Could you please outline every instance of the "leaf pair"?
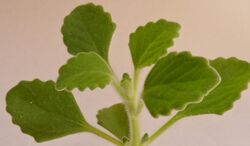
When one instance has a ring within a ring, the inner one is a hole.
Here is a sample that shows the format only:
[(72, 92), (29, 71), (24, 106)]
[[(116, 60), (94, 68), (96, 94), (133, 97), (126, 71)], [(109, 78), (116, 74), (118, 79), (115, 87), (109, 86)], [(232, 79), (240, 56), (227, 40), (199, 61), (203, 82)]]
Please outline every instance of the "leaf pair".
[(200, 103), (196, 104), (192, 104), (187, 107), (184, 111), (180, 112), (178, 116), (184, 117), (196, 115), (211, 114), (216, 114), (221, 115), (228, 110), (232, 108), (234, 102), (240, 98), (241, 92), (248, 88), (247, 87), (250, 81), (250, 64), (247, 62), (239, 60), (235, 58), (223, 59), (225, 58), (220, 58), (210, 61), (211, 65), (212, 66), (217, 70), (221, 77), (221, 83), (213, 90), (207, 95), (204, 98)]
[(201, 57), (193, 57), (190, 53), (186, 52), (180, 53), (170, 53), (165, 57), (159, 60), (148, 75), (144, 85), (143, 97), (146, 104), (152, 115), (156, 117), (159, 115), (169, 115), (172, 109), (176, 109), (181, 110), (185, 108), (189, 104), (193, 102), (197, 102), (202, 100), (202, 98), (206, 95), (219, 83), (220, 79), (217, 73), (209, 64), (207, 60)]
[(57, 83), (58, 89), (65, 89), (71, 90), (74, 88), (78, 88), (83, 91), (86, 88), (94, 89), (94, 88), (98, 87), (102, 88), (110, 82), (112, 78), (112, 71), (109, 66), (108, 59), (109, 45), (114, 31), (116, 26), (114, 22), (113, 23), (109, 13), (105, 12), (101, 6), (97, 6), (91, 3), (89, 4), (83, 5), (76, 8), (67, 16), (65, 17), (64, 24), (62, 28), (63, 40), (68, 49), (68, 52), (76, 56), (70, 59), (67, 64), (62, 67), (59, 72), (59, 77)]
[(219, 58), (208, 62), (206, 59), (199, 57), (192, 57), (188, 52), (184, 52), (180, 53), (171, 53), (158, 61), (149, 74), (144, 85), (143, 98), (152, 116), (156, 117), (159, 115), (169, 115), (172, 110), (175, 109), (181, 110), (176, 116), (183, 117), (206, 114), (221, 114), (230, 109), (235, 101), (240, 98), (241, 92), (246, 89), (250, 79), (250, 64), (244, 61), (239, 60), (235, 58), (223, 59), (225, 58)]

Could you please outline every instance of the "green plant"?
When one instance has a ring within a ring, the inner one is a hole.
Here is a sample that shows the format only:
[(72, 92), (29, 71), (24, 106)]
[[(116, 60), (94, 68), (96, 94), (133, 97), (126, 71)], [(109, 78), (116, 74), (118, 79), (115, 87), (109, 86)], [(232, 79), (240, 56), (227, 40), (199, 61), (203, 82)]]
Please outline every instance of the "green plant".
[[(118, 146), (146, 146), (150, 144), (160, 135), (176, 122), (186, 117), (207, 114), (216, 114), (221, 115), (232, 107), (233, 103), (240, 98), (240, 93), (247, 88), (248, 83), (250, 80), (250, 64), (236, 58), (219, 58), (212, 60), (208, 60), (202, 57), (193, 56), (188, 52), (178, 52), (167, 53), (167, 48), (171, 47), (175, 38), (179, 36), (178, 32), (180, 28), (179, 24), (161, 19), (156, 22), (150, 22), (144, 26), (140, 26), (135, 32), (130, 35), (129, 46), (133, 60), (134, 68), (133, 80), (128, 73), (124, 73), (121, 81), (115, 74), (109, 62), (108, 55), (109, 45), (116, 25), (112, 22), (110, 14), (105, 12), (101, 6), (97, 6), (93, 4), (87, 4), (78, 7), (74, 10), (65, 18), (62, 30), (64, 43), (67, 47), (70, 54), (75, 55), (67, 63), (60, 68), (57, 82), (51, 81), (42, 81), (38, 79), (31, 81), (22, 81), (7, 93), (7, 110), (11, 115), (14, 123), (20, 126), (23, 132), (34, 137), (37, 142), (41, 142), (50, 140), (79, 132), (89, 132), (107, 140)], [(71, 91), (76, 88), (82, 91), (87, 88), (92, 90), (98, 87), (103, 88), (110, 83), (121, 96), (122, 102), (101, 110), (97, 114), (98, 123), (115, 136), (112, 136), (92, 126), (83, 116), (77, 104)], [(145, 104), (147, 108), (153, 117), (164, 116), (170, 115), (173, 110), (179, 111), (169, 121), (153, 134), (142, 134), (140, 128), (140, 114)], [(137, 89), (140, 72), (143, 68), (150, 66), (154, 65), (147, 77), (145, 81), (143, 90), (141, 95), (139, 95)]]

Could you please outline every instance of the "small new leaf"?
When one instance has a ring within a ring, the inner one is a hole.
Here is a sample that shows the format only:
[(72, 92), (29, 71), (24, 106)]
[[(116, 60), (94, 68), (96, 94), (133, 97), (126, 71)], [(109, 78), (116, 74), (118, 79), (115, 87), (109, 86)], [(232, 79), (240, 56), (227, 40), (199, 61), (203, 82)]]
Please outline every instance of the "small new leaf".
[(225, 59), (223, 58), (220, 58), (210, 61), (212, 66), (217, 70), (220, 75), (222, 80), (218, 87), (216, 88), (203, 99), (203, 101), (197, 104), (193, 104), (189, 105), (186, 109), (178, 114), (179, 115), (183, 117), (198, 115), (209, 114), (216, 114), (221, 115), (232, 108), (234, 102), (240, 98), (241, 92), (248, 88), (247, 87), (247, 86), (250, 80), (250, 64), (244, 61), (234, 58)]
[(218, 74), (209, 64), (208, 60), (201, 57), (194, 57), (188, 52), (175, 53), (177, 52), (169, 54), (165, 57), (159, 60), (150, 72), (146, 79), (144, 87), (143, 96), (144, 101), (152, 116), (156, 117), (159, 115), (166, 115), (170, 114), (171, 110), (176, 109), (181, 110), (185, 108), (189, 104), (193, 102), (198, 102), (214, 88), (219, 83), (220, 79)]
[(149, 137), (148, 133), (145, 133), (142, 138), (141, 143), (143, 143), (147, 141)]
[(75, 55), (80, 52), (95, 52), (101, 56), (107, 61), (108, 61), (108, 52), (111, 39), (116, 26), (112, 21), (110, 14), (104, 11), (102, 7), (103, 6), (98, 6), (91, 3), (89, 4), (79, 6), (72, 11), (69, 15), (65, 17), (64, 24), (62, 28), (63, 40), (68, 49), (68, 52), (74, 55)]
[(109, 131), (113, 134), (118, 138), (122, 140), (126, 140), (127, 141), (129, 137), (129, 122), (128, 118), (124, 104), (116, 104), (108, 108), (105, 108), (99, 111), (97, 115), (98, 123), (100, 125)]
[(124, 73), (123, 76), (122, 80), (120, 82), (121, 88), (122, 86), (124, 90), (130, 98), (132, 95), (132, 80), (128, 73)]
[(77, 88), (82, 91), (86, 88), (88, 87), (92, 90), (96, 88), (97, 87), (103, 88), (106, 86), (105, 85), (109, 84), (112, 78), (112, 72), (109, 66), (105, 60), (97, 54), (93, 52), (88, 52), (90, 53), (80, 53), (76, 56), (68, 60), (67, 64), (66, 64), (60, 68), (59, 72), (59, 76), (57, 82), (57, 88), (59, 89), (63, 89), (72, 90), (73, 88)]
[(156, 22), (150, 22), (144, 26), (140, 26), (135, 32), (130, 35), (130, 39), (129, 44), (130, 50), (135, 68), (142, 68), (150, 65), (155, 63), (160, 57), (166, 53), (166, 49), (172, 46), (174, 38), (178, 37), (179, 36), (178, 32), (180, 28), (180, 25), (174, 22), (171, 22), (161, 19)]
[(41, 142), (50, 140), (72, 134), (80, 132), (87, 131), (88, 124), (85, 120), (81, 113), (79, 108), (73, 96), (70, 92), (62, 91), (57, 91), (55, 88), (55, 82), (51, 81), (44, 82), (39, 80), (34, 80), (32, 81), (22, 81), (17, 85), (10, 90), (7, 94), (6, 100), (7, 104), (7, 111), (11, 114), (13, 123), (19, 125), (24, 133), (28, 134), (34, 137), (37, 142)]

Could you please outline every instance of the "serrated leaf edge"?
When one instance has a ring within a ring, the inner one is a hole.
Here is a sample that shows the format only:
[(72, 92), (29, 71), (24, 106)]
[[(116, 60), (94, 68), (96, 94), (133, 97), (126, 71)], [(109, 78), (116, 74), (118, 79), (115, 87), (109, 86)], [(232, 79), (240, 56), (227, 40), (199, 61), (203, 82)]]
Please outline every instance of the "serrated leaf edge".
[[(116, 24), (112, 21), (112, 17), (110, 13), (104, 10), (103, 6), (99, 5), (95, 5), (95, 4), (91, 2), (89, 3), (78, 6), (75, 8), (66, 16), (65, 17), (63, 21), (63, 26), (61, 28), (61, 34), (63, 34), (63, 30), (64, 26), (65, 23), (67, 18), (72, 15), (73, 12), (77, 9), (84, 6), (92, 6), (102, 11), (107, 17), (110, 21), (114, 28), (115, 31), (116, 27)], [(76, 54), (72, 52), (70, 47), (67, 46), (65, 41), (64, 38), (64, 34), (63, 36), (63, 41), (67, 48), (67, 51), (71, 54), (77, 55), (78, 53)], [(112, 36), (113, 36), (114, 32), (114, 30), (111, 35)], [(108, 45), (109, 47), (111, 42), (111, 40)], [(107, 62), (108, 60), (108, 54), (107, 56)], [(89, 51), (92, 52), (94, 51)], [(112, 37), (110, 38), (112, 39)]]
[[(131, 40), (133, 36), (141, 30), (152, 25), (154, 25), (160, 23), (162, 21), (164, 21), (168, 23), (174, 23), (178, 25), (178, 31), (180, 30), (181, 26), (181, 25), (175, 22), (165, 20), (165, 19), (162, 18), (156, 21), (151, 21), (147, 23), (144, 25), (138, 27), (134, 32), (129, 35), (129, 40)], [(174, 35), (173, 40), (179, 37), (179, 33), (177, 32), (175, 36)], [(157, 38), (164, 34), (165, 31), (162, 31), (161, 34), (156, 37), (153, 41)], [(165, 49), (166, 50), (162, 50), (162, 54), (163, 54), (162, 56), (166, 54), (167, 50)], [(174, 45), (174, 41), (171, 41), (172, 43), (168, 48), (172, 47)], [(134, 65), (139, 68), (144, 68), (139, 66), (138, 65), (138, 64)], [(136, 61), (140, 64), (141, 60), (140, 62), (141, 58), (138, 59), (140, 60)], [(146, 50), (147, 53), (147, 49), (148, 50), (147, 48), (149, 48), (149, 46), (151, 46), (150, 44), (145, 50)], [(145, 53), (145, 52), (144, 51), (142, 57)], [(152, 64), (148, 64), (151, 65), (155, 63), (150, 63)], [(129, 41), (129, 45), (130, 47), (130, 43)], [(161, 56), (160, 56), (158, 60), (159, 60)]]
[[(56, 86), (55, 86), (58, 91), (60, 91), (64, 90), (70, 92), (74, 89), (76, 88), (81, 91), (83, 91), (88, 88), (88, 89), (93, 90), (97, 88), (103, 89), (114, 80), (116, 80), (113, 78), (115, 78), (113, 74), (113, 71), (111, 67), (103, 57), (102, 57), (98, 54), (92, 51), (88, 52), (81, 52), (76, 54), (78, 55), (71, 57), (73, 58), (68, 59), (66, 63), (62, 66), (60, 68), (58, 72), (59, 72), (59, 75), (56, 82)], [(65, 87), (59, 88), (58, 85), (58, 80), (63, 68), (68, 65), (71, 60), (75, 59), (80, 55), (82, 54), (94, 54), (98, 56), (109, 69), (110, 72), (111, 73), (106, 75), (110, 76), (110, 81), (108, 83), (94, 84), (91, 86), (87, 86), (84, 88), (79, 87), (77, 86), (70, 88)]]
[(188, 51), (184, 51), (180, 52), (171, 52), (174, 53), (178, 53), (176, 54), (183, 53), (187, 53), (192, 57), (197, 57), (201, 58), (206, 61), (206, 63), (210, 69), (212, 69), (215, 74), (216, 74), (217, 78), (216, 84), (211, 87), (208, 91), (204, 93), (199, 97), (197, 101), (193, 101), (185, 103), (181, 106), (177, 108), (174, 108), (170, 109), (168, 113), (164, 114), (151, 114), (154, 118), (158, 118), (160, 115), (167, 116), (171, 114), (174, 110), (178, 110), (178, 113), (185, 110), (188, 105), (192, 104), (196, 104), (202, 102), (204, 98), (205, 97), (217, 87), (218, 87), (218, 86), (221, 82), (221, 77), (217, 70), (213, 67), (210, 64), (209, 60), (203, 57), (195, 56), (194, 56)]
[[(125, 106), (123, 107), (127, 106), (122, 103), (117, 103), (113, 105), (108, 107), (103, 108), (97, 111), (96, 118), (97, 120), (97, 124), (104, 128), (104, 129), (113, 135), (116, 135), (114, 134), (110, 131), (104, 127), (103, 126), (102, 124), (104, 123), (99, 120), (100, 119), (100, 115), (104, 112), (108, 110), (114, 106), (119, 104), (123, 104)], [(123, 136), (122, 139), (125, 138), (129, 139), (129, 137)], [(127, 113), (127, 108), (125, 108), (125, 110)], [(130, 133), (130, 129), (129, 130), (129, 135)], [(131, 124), (130, 121), (129, 124)], [(128, 126), (130, 127), (130, 125)], [(129, 116), (128, 117), (129, 119)]]
[[(249, 86), (250, 78), (248, 80), (248, 84), (246, 84), (246, 85), (238, 95), (237, 93), (237, 98), (235, 98), (235, 100), (228, 106), (229, 107), (224, 110), (226, 111), (221, 112), (217, 112), (204, 114), (190, 115), (185, 115), (185, 113), (182, 113), (184, 110), (177, 113), (176, 115), (181, 118), (189, 117), (194, 116), (210, 115), (208, 114), (213, 115), (218, 115), (222, 116), (223, 115), (227, 112), (231, 110), (234, 106), (235, 102), (236, 102), (240, 99), (243, 92), (247, 90)], [(237, 57), (222, 58), (224, 57), (219, 57), (215, 59), (222, 59), (227, 60), (231, 59), (239, 61), (239, 60), (249, 64), (249, 70), (250, 68), (250, 64), (246, 61), (235, 58)], [(219, 86), (217, 85), (216, 87), (205, 96), (204, 95), (203, 99), (211, 92)], [(199, 104), (200, 102), (196, 103), (193, 104)]]
[[(52, 82), (54, 83), (54, 81), (52, 80), (48, 80), (44, 82), (37, 78), (34, 79), (30, 81), (26, 80), (19, 81), (13, 88), (12, 88), (7, 92), (6, 97), (6, 108), (5, 108), (7, 112), (11, 115), (11, 121), (15, 126), (16, 124), (16, 127), (20, 129), (23, 134), (30, 136), (37, 142), (40, 143), (48, 140), (46, 139), (40, 139), (36, 137), (31, 133), (27, 130), (26, 130), (20, 125), (19, 124), (16, 120), (12, 114), (12, 112), (11, 112), (7, 103), (7, 98), (10, 91), (17, 86), (23, 83), (27, 83), (38, 82), (36, 81), (41, 82), (45, 83), (44, 84)], [(84, 127), (85, 127), (82, 123), (79, 123), (77, 122), (80, 127), (82, 127), (82, 131), (76, 132), (77, 133), (83, 132), (86, 131)], [(65, 90), (65, 92), (72, 93), (70, 92)], [(85, 120), (86, 124), (89, 124), (86, 122)], [(55, 88), (55, 83), (54, 86)], [(76, 123), (75, 121), (74, 123)], [(89, 126), (85, 126), (87, 127)], [(61, 137), (63, 137), (62, 135)], [(60, 138), (59, 136), (58, 138)], [(56, 91), (56, 88), (55, 89)]]
[(208, 58), (207, 60), (206, 58), (209, 68), (212, 69), (217, 76), (218, 77), (217, 80), (216, 84), (213, 86), (205, 93), (199, 98), (200, 100), (192, 102), (189, 102), (183, 106), (183, 108), (179, 111), (178, 112), (184, 111), (188, 105), (193, 104), (197, 104), (203, 101), (204, 98), (208, 95), (215, 89), (218, 87), (222, 80), (220, 75), (216, 69), (210, 65)]
[[(210, 114), (221, 115), (222, 115), (233, 108), (235, 103), (236, 102), (240, 99), (243, 92), (247, 90), (249, 85), (250, 79), (250, 77), (247, 81), (248, 83), (246, 85), (238, 95), (237, 93), (237, 96), (234, 101), (230, 104), (226, 110), (222, 112), (218, 112), (212, 113)], [(250, 68), (250, 64), (247, 62), (243, 60), (238, 59), (235, 57), (231, 57), (227, 58), (220, 57), (216, 59), (220, 59), (229, 60), (231, 59), (239, 61), (240, 60), (241, 61), (249, 64), (249, 70)]]

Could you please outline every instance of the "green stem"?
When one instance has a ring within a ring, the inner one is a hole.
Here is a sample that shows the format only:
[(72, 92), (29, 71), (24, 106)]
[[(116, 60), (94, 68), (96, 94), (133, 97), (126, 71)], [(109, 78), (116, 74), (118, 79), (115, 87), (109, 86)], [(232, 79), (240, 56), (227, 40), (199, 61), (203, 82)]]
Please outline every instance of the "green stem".
[(183, 117), (176, 115), (173, 117), (159, 129), (151, 136), (150, 136), (146, 142), (143, 144), (147, 145), (151, 143), (161, 135), (173, 125), (179, 120)]
[(125, 104), (127, 109), (127, 113), (130, 120), (130, 146), (140, 146), (141, 141), (140, 132), (140, 124), (139, 115), (140, 113), (138, 109), (138, 104), (139, 104), (137, 96), (138, 85), (139, 77), (140, 70), (135, 69), (133, 81), (133, 94), (130, 98), (129, 96), (123, 88), (121, 87), (120, 82), (114, 71), (112, 69), (111, 66), (109, 65), (113, 75), (113, 79), (112, 84), (113, 86), (123, 99), (123, 101)]
[(138, 86), (140, 71), (140, 69), (135, 69), (134, 74), (133, 84), (133, 88), (134, 92), (133, 93), (133, 97), (136, 98), (137, 96)]
[(138, 110), (138, 104), (139, 104), (137, 96), (138, 85), (139, 77), (140, 70), (135, 69), (133, 83), (133, 95), (130, 100), (130, 110), (131, 126), (131, 140), (132, 146), (139, 146), (141, 142), (140, 131), (140, 114)]
[(88, 132), (92, 133), (110, 142), (116, 145), (117, 146), (124, 146), (123, 143), (109, 135), (105, 133), (94, 127), (89, 125), (88, 128)]
[(128, 96), (122, 87), (121, 87), (119, 79), (116, 74), (113, 70), (111, 66), (109, 64), (110, 69), (112, 72), (112, 78), (113, 78), (112, 82), (111, 82), (113, 86), (115, 89), (123, 99), (123, 100), (127, 100), (130, 98)]
[(133, 113), (138, 113), (138, 109), (139, 101), (140, 100), (137, 96), (138, 92), (137, 94), (138, 90), (138, 86), (139, 78), (140, 70), (136, 69), (135, 69), (134, 73), (133, 82), (133, 93), (131, 97), (130, 98), (129, 104), (130, 104), (131, 111), (135, 112)]
[(141, 141), (140, 132), (140, 124), (139, 115), (131, 115), (131, 123), (132, 129), (131, 127), (132, 131), (132, 140), (131, 138), (132, 142), (131, 140), (132, 144), (130, 145), (135, 146), (139, 146)]
[(122, 87), (120, 85), (119, 81), (116, 79), (115, 78), (112, 82), (112, 84), (115, 89), (118, 93), (123, 99), (124, 100), (128, 100), (129, 98)]

